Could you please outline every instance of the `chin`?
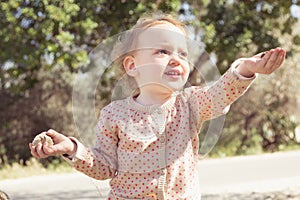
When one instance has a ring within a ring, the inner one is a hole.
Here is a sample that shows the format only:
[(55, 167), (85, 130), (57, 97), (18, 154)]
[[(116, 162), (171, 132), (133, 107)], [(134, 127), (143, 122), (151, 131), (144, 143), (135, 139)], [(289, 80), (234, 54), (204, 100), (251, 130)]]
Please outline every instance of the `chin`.
[(173, 83), (169, 83), (165, 86), (167, 87), (174, 92), (174, 91), (178, 91), (183, 89), (184, 85), (185, 84)]

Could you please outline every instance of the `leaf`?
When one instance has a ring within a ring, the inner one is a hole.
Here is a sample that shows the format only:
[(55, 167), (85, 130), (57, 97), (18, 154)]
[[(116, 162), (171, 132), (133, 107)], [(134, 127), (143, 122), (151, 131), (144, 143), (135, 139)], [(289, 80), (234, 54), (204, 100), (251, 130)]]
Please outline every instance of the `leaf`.
[(293, 37), (293, 43), (296, 45), (300, 45), (300, 36), (298, 35), (297, 35)]

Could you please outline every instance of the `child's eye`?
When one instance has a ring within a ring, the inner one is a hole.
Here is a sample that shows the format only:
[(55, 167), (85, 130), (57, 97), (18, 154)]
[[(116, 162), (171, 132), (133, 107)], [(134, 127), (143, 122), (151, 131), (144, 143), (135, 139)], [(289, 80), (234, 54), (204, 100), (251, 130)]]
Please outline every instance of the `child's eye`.
[(180, 52), (179, 54), (180, 56), (185, 58), (188, 57), (188, 56), (187, 52)]
[(165, 54), (169, 55), (171, 53), (169, 51), (164, 49), (161, 49), (157, 51), (157, 54)]

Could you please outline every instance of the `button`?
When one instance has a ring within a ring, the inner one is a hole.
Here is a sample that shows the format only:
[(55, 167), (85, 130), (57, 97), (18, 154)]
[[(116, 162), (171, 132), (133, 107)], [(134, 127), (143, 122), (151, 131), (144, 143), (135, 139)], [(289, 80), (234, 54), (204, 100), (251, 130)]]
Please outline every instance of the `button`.
[(161, 171), (161, 175), (165, 175), (166, 171), (166, 169), (162, 169)]
[(163, 144), (164, 142), (165, 144), (166, 138), (163, 134), (160, 138), (160, 140)]
[(158, 114), (162, 114), (164, 112), (162, 110), (158, 109), (157, 112)]

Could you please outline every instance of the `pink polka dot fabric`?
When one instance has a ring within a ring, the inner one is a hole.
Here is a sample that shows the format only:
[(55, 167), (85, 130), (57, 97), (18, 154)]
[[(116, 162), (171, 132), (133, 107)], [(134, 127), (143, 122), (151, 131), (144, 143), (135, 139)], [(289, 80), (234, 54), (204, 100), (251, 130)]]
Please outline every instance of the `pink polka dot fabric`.
[(99, 180), (110, 179), (111, 190), (108, 199), (114, 200), (119, 199), (166, 199), (170, 200), (179, 199), (201, 199), (198, 173), (196, 167), (198, 158), (199, 142), (198, 135), (201, 125), (205, 121), (224, 114), (228, 111), (228, 106), (246, 91), (254, 78), (245, 80), (236, 75), (234, 70), (230, 68), (216, 83), (209, 87), (191, 87), (179, 92), (175, 92), (169, 100), (162, 105), (144, 106), (137, 103), (132, 96), (122, 100), (115, 101), (103, 108), (96, 129), (97, 140), (94, 148), (86, 148), (77, 139), (71, 138), (78, 144), (78, 149), (74, 157), (68, 161), (78, 170), (89, 176)]

